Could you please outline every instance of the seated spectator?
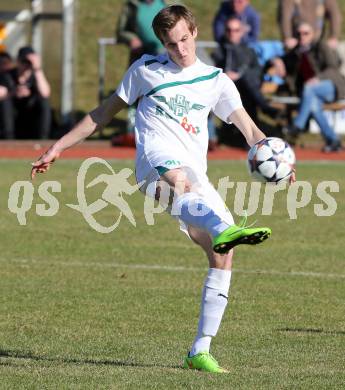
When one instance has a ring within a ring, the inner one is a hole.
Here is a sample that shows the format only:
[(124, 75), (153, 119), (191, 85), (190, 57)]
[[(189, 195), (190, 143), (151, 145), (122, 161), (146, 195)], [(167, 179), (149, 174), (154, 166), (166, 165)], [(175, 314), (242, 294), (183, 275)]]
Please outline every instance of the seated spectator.
[(4, 72), (6, 72), (14, 68), (15, 66), (14, 62), (11, 56), (8, 52), (0, 52), (0, 74)]
[(242, 43), (246, 44), (258, 42), (260, 30), (260, 16), (250, 4), (250, 0), (225, 0), (221, 5), (215, 17), (213, 24), (214, 39), (219, 43), (221, 43), (225, 37), (225, 27), (227, 20), (231, 17), (236, 17), (241, 21), (244, 26), (244, 31), (242, 35)]
[[(118, 22), (116, 35), (119, 43), (124, 43), (129, 46), (130, 51), (129, 66), (144, 54), (156, 55), (164, 49), (162, 44), (153, 32), (152, 25), (153, 19), (157, 13), (167, 5), (165, 0), (126, 0), (123, 6)], [(113, 137), (111, 142), (113, 146), (135, 146), (134, 125), (136, 110), (134, 105), (128, 108), (127, 128), (125, 134), (118, 134)]]
[(282, 39), (286, 48), (291, 49), (296, 46), (298, 42), (297, 29), (299, 25), (302, 21), (311, 25), (314, 30), (315, 40), (317, 41), (325, 36), (326, 21), (329, 21), (329, 35), (326, 42), (333, 48), (336, 48), (338, 44), (338, 40), (341, 32), (341, 13), (336, 0), (298, 0), (280, 0), (278, 10), (278, 17), (282, 35)]
[(17, 66), (3, 73), (0, 81), (3, 88), (6, 92), (0, 99), (0, 122), (3, 127), (2, 131), (4, 138), (39, 138), (41, 139), (49, 137), (51, 122), (51, 111), (48, 99), (50, 95), (50, 87), (41, 67), (41, 62), (40, 58), (31, 47), (24, 47), (19, 50), (17, 60)]
[(12, 118), (10, 118), (6, 115), (8, 103), (7, 102), (8, 90), (5, 85), (7, 84), (6, 82), (7, 78), (6, 73), (14, 67), (14, 63), (10, 54), (6, 52), (1, 52), (0, 55), (0, 137), (7, 139), (14, 138), (14, 129), (12, 123)]
[(288, 127), (289, 136), (295, 137), (306, 128), (310, 117), (314, 118), (319, 126), (325, 142), (323, 149), (324, 152), (331, 152), (341, 150), (341, 145), (340, 140), (333, 129), (328, 122), (323, 110), (323, 104), (326, 102), (331, 102), (345, 97), (345, 79), (339, 71), (340, 62), (337, 53), (324, 42), (315, 41), (315, 32), (311, 25), (307, 23), (301, 23), (298, 28), (298, 43), (296, 47), (282, 57), (274, 59), (273, 62), (276, 72), (279, 76), (285, 78), (290, 89), (290, 93), (296, 93), (301, 99), (298, 110), (298, 114), (294, 119), (292, 124)]
[(258, 62), (255, 51), (242, 43), (242, 38), (245, 33), (245, 29), (241, 21), (235, 17), (231, 17), (226, 23), (225, 36), (220, 46), (213, 55), (216, 66), (221, 67), (224, 71), (235, 84), (239, 91), (245, 108), (254, 121), (257, 119), (257, 107), (260, 107), (263, 112), (275, 118), (280, 111), (270, 106), (262, 94), (260, 90), (262, 82), (262, 70)]

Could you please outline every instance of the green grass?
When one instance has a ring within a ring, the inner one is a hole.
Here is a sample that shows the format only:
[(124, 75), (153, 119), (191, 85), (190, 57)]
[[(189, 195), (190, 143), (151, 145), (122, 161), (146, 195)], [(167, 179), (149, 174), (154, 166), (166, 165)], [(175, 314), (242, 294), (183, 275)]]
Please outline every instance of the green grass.
[[(312, 200), (308, 207), (298, 210), (296, 220), (290, 220), (286, 208), (286, 191), (277, 195), (272, 216), (262, 216), (260, 210), (251, 218), (271, 227), (274, 235), (259, 247), (241, 247), (236, 250), (230, 302), (218, 336), (213, 341), (213, 352), (223, 366), (229, 368), (230, 375), (211, 375), (181, 370), (181, 361), (195, 335), (201, 289), (208, 265), (204, 256), (177, 228), (176, 223), (165, 214), (157, 215), (155, 225), (147, 227), (143, 213), (143, 196), (137, 193), (127, 198), (138, 224), (135, 229), (125, 218), (112, 234), (100, 234), (91, 229), (80, 214), (66, 207), (66, 203), (76, 203), (76, 175), (81, 162), (61, 161), (45, 176), (36, 181), (33, 205), (44, 202), (37, 196), (38, 185), (45, 180), (59, 180), (62, 185), (62, 192), (55, 194), (60, 204), (59, 212), (53, 217), (37, 217), (34, 206), (27, 214), (27, 226), (19, 226), (15, 215), (7, 210), (8, 189), (15, 180), (27, 180), (29, 162), (2, 161), (0, 189), (0, 277), (0, 389), (69, 389), (73, 388), (106, 389), (341, 389), (344, 385), (345, 312), (344, 305), (345, 283), (343, 234), (345, 230), (344, 179), (342, 164), (333, 163), (299, 164), (298, 180), (310, 180), (313, 187)], [(324, 180), (336, 180), (341, 192), (332, 194), (338, 205), (335, 216), (315, 217), (313, 204), (322, 203), (315, 193), (317, 183)], [(246, 181), (248, 177), (243, 162), (211, 162), (210, 177), (215, 184), (220, 177), (228, 175), (235, 181)], [(116, 209), (109, 206), (99, 214), (99, 222), (111, 224), (118, 215)], [(100, 196), (102, 188), (99, 184), (89, 195), (89, 203)], [(113, 161), (112, 165), (116, 171), (126, 166), (133, 167), (133, 163)], [(234, 190), (230, 190), (226, 201), (230, 209), (234, 208)], [(88, 180), (100, 171), (94, 170)]]

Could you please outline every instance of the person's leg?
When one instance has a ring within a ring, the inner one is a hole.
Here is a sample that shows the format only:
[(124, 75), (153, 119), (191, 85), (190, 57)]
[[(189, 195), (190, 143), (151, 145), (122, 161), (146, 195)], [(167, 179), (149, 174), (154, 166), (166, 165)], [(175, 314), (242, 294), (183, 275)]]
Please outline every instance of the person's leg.
[(257, 104), (251, 93), (249, 88), (247, 86), (247, 82), (245, 78), (246, 77), (241, 78), (235, 82), (235, 84), (241, 96), (242, 101), (245, 109), (249, 115), (256, 123), (257, 119)]
[(208, 150), (211, 151), (215, 150), (217, 147), (218, 141), (218, 137), (216, 132), (216, 128), (214, 120), (214, 114), (210, 113), (208, 117), (208, 119), (207, 123), (209, 140), (208, 145)]
[(335, 89), (333, 83), (327, 79), (314, 84), (306, 84), (303, 89), (298, 114), (295, 118), (293, 123), (296, 128), (303, 130), (305, 127), (310, 116), (313, 116), (317, 122), (321, 124), (323, 133), (323, 135), (332, 137), (333, 130), (331, 129), (323, 112), (323, 103), (334, 100), (335, 94)]
[[(230, 223), (223, 218), (226, 208), (225, 203), (222, 210), (216, 209), (208, 197), (203, 194), (202, 187), (204, 185), (192, 179), (193, 173), (189, 168), (183, 169), (180, 168), (167, 171), (161, 175), (157, 185), (156, 199), (160, 200), (161, 187), (169, 187), (171, 191), (172, 195), (169, 200), (171, 205), (171, 214), (179, 218), (187, 226), (192, 226), (207, 231), (213, 239), (213, 249), (217, 252), (222, 254), (226, 253), (235, 246), (241, 244), (258, 244), (269, 237), (271, 233), (270, 228), (247, 228), (244, 226), (238, 226), (233, 223), (233, 219)], [(162, 192), (167, 193), (167, 191)]]
[(3, 98), (5, 99), (0, 99), (0, 136), (4, 138), (5, 139), (14, 139), (15, 137), (15, 113), (12, 99), (10, 98)]
[(40, 97), (36, 97), (31, 116), (35, 125), (35, 134), (33, 134), (34, 137), (40, 139), (47, 139), (50, 137), (51, 125), (51, 108), (48, 99)]
[(209, 271), (204, 283), (197, 334), (189, 353), (185, 360), (185, 368), (198, 369), (214, 372), (224, 372), (225, 370), (221, 368), (213, 357), (209, 354), (212, 338), (216, 336), (220, 326), (223, 315), (227, 305), (231, 278), (232, 256), (233, 250), (225, 255), (220, 255), (214, 252), (212, 248), (212, 241), (208, 233), (199, 229), (193, 227), (189, 227), (188, 232), (192, 240), (203, 249), (207, 256), (209, 261)]
[(334, 101), (335, 97), (335, 87), (332, 81), (328, 80), (323, 80), (318, 83), (314, 85), (313, 91), (315, 96), (312, 102), (312, 108), (311, 106), (312, 115), (315, 120), (320, 128), (321, 134), (325, 140), (326, 144), (331, 144), (339, 141), (339, 137), (336, 134), (334, 130), (330, 125), (324, 113), (323, 106), (324, 102), (330, 102)]
[(240, 80), (242, 89), (245, 91), (245, 94), (250, 101), (250, 105), (255, 107), (255, 113), (258, 106), (262, 111), (264, 113), (274, 118), (277, 117), (280, 112), (279, 110), (275, 108), (270, 106), (268, 102), (264, 96), (261, 92), (261, 81), (258, 74), (255, 72), (249, 72), (244, 74)]
[(305, 85), (303, 89), (302, 94), (300, 98), (300, 103), (298, 111), (298, 115), (294, 118), (293, 123), (294, 126), (301, 131), (305, 129), (307, 123), (312, 111), (311, 112), (312, 103), (315, 97), (313, 87), (312, 85)]

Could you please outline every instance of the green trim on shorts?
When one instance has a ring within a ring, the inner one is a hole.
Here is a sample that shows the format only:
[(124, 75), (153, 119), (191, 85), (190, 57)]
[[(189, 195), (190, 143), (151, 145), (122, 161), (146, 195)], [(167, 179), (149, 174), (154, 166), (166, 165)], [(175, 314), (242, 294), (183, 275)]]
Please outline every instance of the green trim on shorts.
[(160, 176), (161, 176), (167, 172), (168, 170), (169, 172), (169, 169), (165, 167), (161, 166), (159, 166), (155, 167), (155, 168)]

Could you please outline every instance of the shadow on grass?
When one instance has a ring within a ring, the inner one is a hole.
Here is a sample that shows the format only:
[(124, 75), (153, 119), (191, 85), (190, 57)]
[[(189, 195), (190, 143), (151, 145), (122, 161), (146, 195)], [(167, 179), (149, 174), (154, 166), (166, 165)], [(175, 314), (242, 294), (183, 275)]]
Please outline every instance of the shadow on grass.
[[(128, 361), (114, 360), (106, 360), (84, 359), (71, 358), (57, 357), (51, 357), (36, 355), (30, 352), (24, 352), (12, 350), (6, 350), (0, 349), (0, 358), (5, 358), (18, 359), (38, 361), (47, 362), (52, 362), (72, 364), (78, 364), (99, 365), (126, 367), (149, 368), (165, 368), (182, 369), (182, 366), (172, 365), (152, 364), (148, 364)], [(3, 360), (0, 365), (11, 365), (11, 364)]]
[(340, 331), (334, 330), (326, 330), (314, 328), (291, 328), (287, 327), (285, 328), (275, 329), (280, 332), (300, 333), (304, 333), (309, 334), (309, 333), (314, 334), (318, 334), (337, 335), (345, 335), (345, 331), (338, 330)]

